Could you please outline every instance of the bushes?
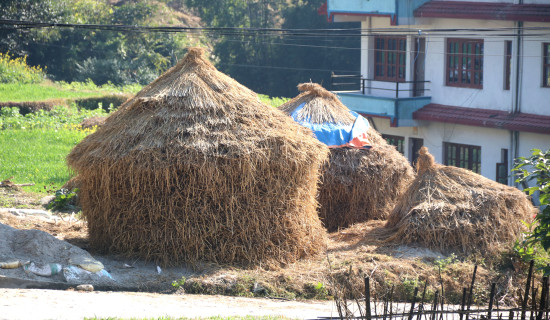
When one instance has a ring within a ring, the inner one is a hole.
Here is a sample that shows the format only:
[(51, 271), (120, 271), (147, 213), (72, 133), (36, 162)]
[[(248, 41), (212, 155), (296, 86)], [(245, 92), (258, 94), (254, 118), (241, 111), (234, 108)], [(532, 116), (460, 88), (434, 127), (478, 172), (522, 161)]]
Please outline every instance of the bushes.
[(89, 110), (98, 109), (96, 108), (100, 107), (107, 111), (110, 107), (117, 108), (124, 103), (132, 95), (128, 94), (111, 94), (113, 95), (108, 95), (97, 97), (93, 97), (78, 99), (75, 100), (75, 103), (80, 107)]
[(544, 151), (535, 148), (529, 158), (521, 157), (517, 159), (513, 171), (518, 179), (516, 181), (522, 183), (531, 181), (535, 181), (536, 185), (525, 189), (530, 195), (538, 193), (541, 209), (535, 218), (534, 229), (526, 234), (527, 238), (521, 245), (515, 246), (518, 253), (525, 259), (534, 259), (544, 271), (546, 277), (550, 275), (550, 266), (547, 264), (550, 251), (550, 150)]
[(50, 110), (39, 110), (36, 112), (22, 115), (17, 107), (8, 107), (0, 109), (0, 130), (13, 129), (61, 129), (80, 129), (80, 124), (84, 119), (96, 116), (106, 116), (107, 112), (100, 108), (93, 110), (78, 110), (74, 105), (70, 107), (60, 106), (55, 106)]
[(36, 66), (37, 67), (28, 66), (26, 60), (27, 57), (15, 58), (8, 53), (0, 53), (0, 83), (37, 83), (42, 82), (45, 78), (44, 71), (40, 67)]

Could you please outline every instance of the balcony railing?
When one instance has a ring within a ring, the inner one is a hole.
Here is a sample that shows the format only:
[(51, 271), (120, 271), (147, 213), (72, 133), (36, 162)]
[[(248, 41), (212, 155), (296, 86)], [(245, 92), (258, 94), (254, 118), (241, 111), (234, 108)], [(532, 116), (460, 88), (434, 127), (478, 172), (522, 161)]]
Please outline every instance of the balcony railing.
[[(363, 94), (365, 94), (369, 91), (376, 90), (395, 92), (395, 98), (399, 98), (400, 93), (405, 92), (413, 93), (406, 96), (408, 97), (414, 97), (425, 96), (425, 91), (430, 91), (430, 88), (425, 88), (425, 84), (431, 81), (408, 81), (390, 82), (367, 78), (364, 78), (360, 75), (335, 75), (334, 72), (331, 76), (331, 89), (334, 91), (359, 91)], [(376, 82), (374, 83), (394, 84), (389, 86), (384, 87), (377, 85), (373, 86), (371, 85), (367, 85), (367, 81)], [(344, 87), (353, 88), (350, 90), (339, 90)], [(412, 89), (410, 85), (410, 84), (412, 84)]]

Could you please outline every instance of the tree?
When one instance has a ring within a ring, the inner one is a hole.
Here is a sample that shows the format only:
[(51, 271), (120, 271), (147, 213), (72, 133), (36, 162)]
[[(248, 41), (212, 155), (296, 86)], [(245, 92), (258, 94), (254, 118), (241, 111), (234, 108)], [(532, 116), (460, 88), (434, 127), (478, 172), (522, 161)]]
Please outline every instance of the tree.
[[(91, 79), (97, 84), (102, 84), (110, 81), (115, 84), (138, 83), (147, 84), (176, 62), (176, 57), (181, 57), (190, 42), (184, 33), (173, 34), (159, 33), (121, 32), (102, 30), (59, 28), (35, 28), (31, 29), (1, 28), (0, 33), (0, 52), (9, 52), (16, 56), (28, 56), (28, 64), (46, 66), (49, 77), (55, 80), (80, 81)], [(165, 4), (147, 0), (127, 1), (113, 5), (106, 1), (88, 0), (9, 0), (0, 2), (0, 14), (4, 19), (23, 20), (35, 22), (53, 22), (60, 23), (93, 24), (155, 25), (157, 18), (165, 12), (171, 12)]]
[[(218, 58), (217, 67), (254, 91), (270, 95), (291, 97), (297, 94), (296, 84), (312, 80), (329, 86), (331, 70), (359, 70), (360, 56), (360, 42), (359, 31), (347, 32), (343, 37), (341, 32), (332, 32), (326, 31), (322, 35), (320, 29), (357, 27), (357, 23), (333, 25), (327, 21), (326, 16), (321, 16), (316, 12), (325, 0), (186, 0), (186, 4), (196, 10), (207, 25), (216, 27), (306, 29), (304, 32), (269, 33), (260, 31), (226, 34), (214, 38), (214, 54)], [(338, 49), (352, 47), (358, 50)], [(325, 71), (314, 71), (314, 69), (325, 69)]]
[[(538, 149), (534, 149), (531, 156), (527, 158), (523, 157), (516, 159), (516, 163), (513, 171), (517, 177), (516, 181), (520, 183), (535, 182), (535, 186), (523, 189), (531, 195), (538, 193), (541, 209), (535, 218), (534, 229), (527, 234), (527, 238), (524, 244), (523, 253), (527, 255), (532, 255), (536, 245), (540, 245), (547, 253), (550, 252), (550, 149), (544, 152)], [(550, 275), (550, 266), (546, 265), (543, 269), (546, 276)]]

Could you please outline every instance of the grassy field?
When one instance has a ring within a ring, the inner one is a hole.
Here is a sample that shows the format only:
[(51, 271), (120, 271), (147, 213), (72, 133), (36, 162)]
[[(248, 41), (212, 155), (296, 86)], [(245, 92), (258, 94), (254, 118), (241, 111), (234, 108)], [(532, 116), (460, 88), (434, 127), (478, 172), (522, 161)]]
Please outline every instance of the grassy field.
[(89, 130), (76, 130), (68, 128), (61, 129), (22, 129), (0, 130), (0, 179), (7, 179), (13, 176), (12, 182), (19, 183), (36, 183), (31, 187), (25, 187), (25, 191), (44, 192), (48, 190), (57, 190), (72, 176), (65, 163), (65, 158), (69, 151), (88, 134)]
[(26, 83), (0, 83), (0, 102), (12, 102), (37, 101), (55, 99), (70, 99), (94, 97), (110, 94), (123, 93), (137, 93), (142, 87), (138, 85), (134, 85), (122, 87), (118, 87), (111, 85), (97, 86), (92, 83), (66, 83), (62, 82), (56, 83), (48, 82), (44, 82), (39, 84)]
[[(107, 116), (107, 112), (101, 109), (91, 110), (81, 109), (73, 105), (68, 107), (62, 106), (55, 107), (50, 111), (41, 110), (24, 116), (20, 114), (18, 108), (13, 107), (0, 109), (0, 181), (13, 177), (12, 182), (17, 183), (36, 183), (31, 187), (25, 187), (26, 191), (39, 192), (55, 191), (65, 184), (71, 177), (65, 162), (65, 158), (72, 148), (93, 130), (82, 130), (79, 125), (83, 119), (95, 116)], [(114, 90), (114, 87), (96, 87), (92, 84), (62, 84), (55, 85), (19, 84), (0, 84), (0, 100), (6, 100), (26, 97), (30, 99), (48, 98), (57, 99), (71, 97), (82, 97), (83, 94), (94, 95), (104, 94), (108, 90)], [(270, 98), (266, 96), (260, 96), (263, 102), (274, 107), (278, 106), (288, 99), (282, 98)], [(136, 89), (133, 87), (125, 87), (125, 93)]]

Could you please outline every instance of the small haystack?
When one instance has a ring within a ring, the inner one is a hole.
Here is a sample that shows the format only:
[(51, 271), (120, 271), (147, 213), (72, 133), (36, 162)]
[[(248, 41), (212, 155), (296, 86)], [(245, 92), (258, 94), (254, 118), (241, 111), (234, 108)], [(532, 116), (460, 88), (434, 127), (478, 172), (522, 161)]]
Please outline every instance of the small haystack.
[(523, 230), (522, 220), (530, 222), (536, 210), (525, 194), (518, 189), (501, 184), (465, 169), (452, 166), (446, 166), (434, 163), (434, 159), (426, 147), (421, 147), (417, 164), (417, 176), (395, 207), (385, 227), (395, 228), (397, 232), (388, 239), (406, 243), (419, 243), (429, 248), (457, 251), (461, 253), (486, 252), (494, 252), (503, 246), (518, 238)]
[(171, 265), (202, 260), (224, 263), (275, 265), (286, 263), (324, 251), (326, 234), (316, 213), (317, 182), (321, 165), (328, 156), (328, 149), (312, 137), (309, 131), (298, 125), (281, 112), (261, 103), (256, 94), (220, 72), (203, 56), (203, 49), (192, 48), (180, 62), (129, 100), (107, 119), (104, 125), (77, 145), (68, 156), (68, 165), (77, 172), (80, 182), (80, 202), (89, 227), (90, 245), (96, 249), (135, 256)]
[[(331, 231), (371, 219), (385, 219), (408, 184), (413, 179), (414, 173), (408, 161), (394, 147), (389, 145), (361, 116), (351, 111), (333, 94), (317, 84), (305, 83), (298, 86), (301, 94), (280, 107), (280, 109), (292, 116), (295, 120), (312, 129), (320, 140), (331, 147), (330, 160), (323, 169), (319, 199), (320, 205), (319, 214), (326, 228)], [(340, 133), (333, 135), (334, 130), (350, 131), (354, 134), (349, 143), (343, 146), (338, 142), (332, 141), (331, 136), (341, 137)], [(362, 131), (355, 132), (361, 122)], [(366, 142), (372, 148), (364, 148)]]

